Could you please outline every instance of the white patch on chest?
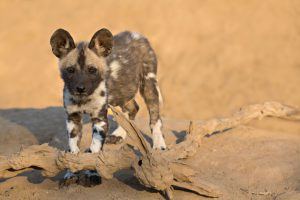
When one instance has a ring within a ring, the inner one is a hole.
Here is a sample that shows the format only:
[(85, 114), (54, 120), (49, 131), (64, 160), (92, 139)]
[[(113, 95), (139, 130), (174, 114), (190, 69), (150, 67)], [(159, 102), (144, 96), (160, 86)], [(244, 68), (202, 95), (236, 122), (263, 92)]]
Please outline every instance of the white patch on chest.
[(92, 115), (93, 116), (97, 116), (99, 112), (103, 105), (107, 104), (106, 103), (107, 96), (102, 96), (100, 95), (101, 91), (104, 91), (106, 95), (106, 88), (105, 83), (106, 82), (102, 81), (93, 93), (93, 94), (88, 97), (91, 100), (86, 103), (79, 106), (80, 105), (73, 104), (73, 102), (69, 99), (71, 98), (71, 94), (66, 90), (64, 96), (65, 109), (66, 109), (68, 113), (80, 112), (82, 113), (84, 112)]
[(120, 70), (121, 66), (119, 62), (115, 60), (116, 61), (111, 62), (110, 66), (109, 64), (109, 69), (111, 70), (111, 74), (110, 75), (115, 79), (119, 78), (118, 77), (118, 71)]

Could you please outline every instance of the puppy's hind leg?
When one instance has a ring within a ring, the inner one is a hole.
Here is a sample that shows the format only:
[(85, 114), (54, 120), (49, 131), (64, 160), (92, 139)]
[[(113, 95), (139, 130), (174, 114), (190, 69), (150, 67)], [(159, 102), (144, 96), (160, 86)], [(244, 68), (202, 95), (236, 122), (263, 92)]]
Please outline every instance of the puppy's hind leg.
[(148, 109), (150, 117), (150, 126), (152, 134), (153, 143), (153, 147), (154, 149), (158, 149), (165, 150), (166, 146), (162, 131), (162, 121), (160, 117), (159, 103), (163, 101), (159, 99), (161, 98), (161, 96), (159, 88), (157, 82), (155, 73), (150, 72), (144, 76), (140, 88), (140, 92), (142, 96), (143, 97)]
[[(128, 119), (133, 120), (134, 120), (137, 113), (139, 109), (137, 102), (133, 99), (129, 101), (122, 107), (122, 111), (123, 113)], [(106, 142), (107, 143), (111, 143), (113, 144), (120, 143), (125, 140), (127, 134), (125, 130), (119, 125), (117, 127), (110, 136), (107, 137)]]

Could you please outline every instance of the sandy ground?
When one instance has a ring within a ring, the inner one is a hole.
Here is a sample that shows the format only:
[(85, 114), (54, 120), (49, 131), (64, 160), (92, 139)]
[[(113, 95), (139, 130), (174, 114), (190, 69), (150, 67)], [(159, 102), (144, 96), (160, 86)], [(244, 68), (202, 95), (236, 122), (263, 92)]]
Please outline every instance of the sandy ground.
[[(257, 121), (247, 126), (242, 126), (223, 133), (204, 138), (202, 146), (196, 156), (188, 160), (189, 164), (199, 171), (198, 178), (209, 182), (217, 186), (223, 194), (222, 199), (231, 199), (235, 200), (242, 199), (300, 199), (300, 146), (299, 123), (272, 119), (268, 119), (261, 121)], [(141, 186), (130, 170), (124, 170), (115, 174), (115, 178), (111, 180), (103, 180), (103, 184), (90, 188), (75, 185), (60, 189), (58, 183), (63, 174), (50, 179), (43, 178), (39, 171), (29, 172), (17, 177), (6, 180), (0, 180), (0, 199), (103, 199), (107, 200), (116, 199), (164, 199), (161, 195), (155, 191)], [(20, 147), (32, 144), (48, 142), (53, 146), (64, 149), (67, 142), (63, 120), (63, 108), (53, 107), (46, 109), (22, 109), (18, 110), (10, 109), (0, 111), (0, 117), (1, 128), (0, 135), (5, 137), (0, 142), (0, 155), (6, 155), (18, 151)], [(180, 142), (184, 135), (189, 121), (184, 121), (165, 119), (165, 125), (164, 130), (168, 144)], [(185, 191), (176, 190), (175, 195), (176, 199), (206, 199)], [(81, 147), (82, 150), (86, 149), (90, 142), (90, 124), (86, 123), (84, 127), (84, 136)], [(145, 119), (139, 119), (135, 121), (144, 132), (149, 134)]]
[[(103, 1), (93, 0), (79, 1), (67, 0), (56, 2), (48, 0), (14, 1), (2, 0), (0, 4), (0, 17), (1, 23), (0, 42), (0, 154), (8, 155), (19, 150), (21, 146), (48, 142), (52, 145), (62, 149), (66, 147), (64, 112), (62, 108), (62, 82), (59, 77), (57, 62), (50, 49), (49, 38), (54, 30), (61, 27), (69, 30), (76, 40), (88, 40), (99, 28), (108, 27), (114, 34), (124, 30), (132, 30), (142, 33), (148, 37), (158, 55), (159, 65), (159, 81), (164, 99), (165, 132), (169, 144), (178, 141), (184, 134), (188, 119), (201, 120), (217, 116), (225, 116), (243, 105), (270, 100), (275, 100), (295, 106), (300, 106), (299, 80), (300, 68), (300, 0), (250, 0), (246, 1), (232, 0), (223, 1), (217, 0), (167, 0), (155, 1), (111, 0)], [(191, 164), (200, 171), (199, 177), (211, 182), (220, 187), (224, 195), (223, 199), (300, 199), (300, 125), (294, 122), (270, 119), (244, 126), (204, 139), (203, 145), (195, 159), (191, 160)], [(61, 174), (52, 179), (44, 179), (37, 170), (5, 181), (0, 180), (0, 199), (163, 199), (161, 195), (138, 184), (130, 171), (126, 170), (117, 174), (113, 180), (104, 180), (103, 184), (90, 189), (78, 186), (62, 189), (57, 188)], [(148, 133), (145, 106), (140, 102), (141, 108), (137, 121), (139, 127)], [(192, 194), (182, 191), (175, 191), (176, 199), (205, 199)], [(88, 124), (85, 130), (87, 138), (83, 142), (83, 148), (87, 145), (90, 136)]]

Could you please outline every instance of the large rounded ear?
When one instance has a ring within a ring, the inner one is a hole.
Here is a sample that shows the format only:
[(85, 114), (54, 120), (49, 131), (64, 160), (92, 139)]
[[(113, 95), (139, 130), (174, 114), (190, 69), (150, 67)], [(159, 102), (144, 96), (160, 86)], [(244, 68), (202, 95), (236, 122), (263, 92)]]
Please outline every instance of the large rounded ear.
[(99, 56), (103, 56), (105, 57), (109, 55), (111, 51), (113, 44), (113, 37), (112, 33), (108, 30), (104, 28), (95, 33), (92, 38), (90, 42), (88, 47), (92, 50)]
[(63, 57), (73, 49), (75, 48), (75, 44), (73, 39), (69, 32), (63, 29), (58, 29), (53, 33), (51, 37), (50, 42), (52, 49), (53, 54), (59, 58), (61, 58)]

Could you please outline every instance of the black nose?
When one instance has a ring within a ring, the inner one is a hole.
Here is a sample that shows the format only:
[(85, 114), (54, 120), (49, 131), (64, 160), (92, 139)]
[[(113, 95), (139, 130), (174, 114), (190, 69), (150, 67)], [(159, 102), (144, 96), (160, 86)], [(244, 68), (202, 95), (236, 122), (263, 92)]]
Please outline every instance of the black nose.
[(76, 88), (78, 93), (84, 93), (85, 91), (85, 87), (83, 86), (77, 86)]

